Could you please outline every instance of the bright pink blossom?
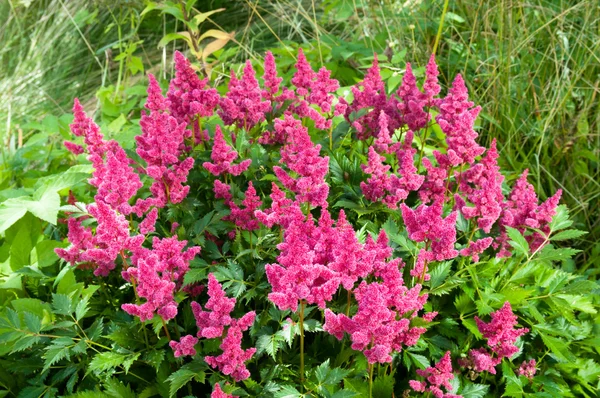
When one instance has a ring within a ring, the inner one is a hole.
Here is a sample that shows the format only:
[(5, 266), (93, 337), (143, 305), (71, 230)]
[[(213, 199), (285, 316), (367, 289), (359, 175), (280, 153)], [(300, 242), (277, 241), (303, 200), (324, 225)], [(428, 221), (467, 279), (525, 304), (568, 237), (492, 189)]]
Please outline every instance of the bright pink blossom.
[(197, 119), (213, 115), (215, 107), (218, 105), (219, 99), (218, 92), (213, 88), (207, 88), (208, 78), (203, 79), (199, 79), (189, 60), (178, 51), (176, 51), (174, 56), (175, 60), (175, 78), (171, 81), (167, 97), (170, 102), (170, 110), (172, 115), (176, 118), (179, 123), (185, 122), (186, 125), (191, 123), (194, 124), (193, 128), (197, 129)]
[(509, 358), (518, 352), (518, 347), (514, 345), (518, 337), (528, 332), (528, 328), (515, 329), (517, 322), (517, 316), (513, 314), (512, 309), (509, 302), (505, 302), (502, 308), (496, 311), (491, 313), (491, 322), (487, 323), (483, 322), (476, 315), (475, 319), (478, 328), (484, 338), (488, 339), (488, 344), (492, 351), (497, 354), (500, 359), (505, 357)]
[(234, 398), (234, 396), (226, 393), (224, 392), (223, 391), (218, 383), (216, 384), (215, 384), (213, 392), (212, 391), (211, 396), (210, 398)]
[(261, 97), (261, 90), (257, 81), (255, 72), (249, 59), (246, 63), (241, 80), (238, 80), (232, 69), (227, 95), (220, 100), (220, 109), (218, 113), (225, 125), (235, 125), (240, 128), (248, 130), (258, 123), (264, 120), (265, 113), (271, 111), (271, 104), (269, 100), (263, 101)]
[(518, 370), (518, 374), (522, 376), (524, 376), (531, 380), (532, 380), (536, 373), (536, 360), (534, 359), (529, 360), (531, 361), (523, 361)]
[(254, 321), (255, 317), (255, 312), (251, 311), (239, 319), (232, 320), (230, 326), (227, 331), (227, 333), (220, 346), (223, 353), (218, 356), (205, 356), (204, 359), (207, 364), (213, 368), (217, 368), (226, 375), (230, 375), (236, 381), (244, 380), (251, 376), (244, 363), (252, 358), (257, 348), (242, 349), (241, 344), (243, 335), (242, 332), (248, 329)]
[(448, 391), (452, 390), (452, 386), (450, 382), (454, 377), (450, 355), (448, 350), (434, 367), (429, 367), (423, 370), (420, 369), (415, 372), (426, 380), (420, 382), (415, 380), (408, 381), (412, 389), (418, 392), (430, 392), (435, 398), (440, 398), (461, 397), (453, 394), (446, 393), (441, 389), (442, 387)]
[(174, 357), (188, 356), (192, 356), (196, 355), (196, 351), (194, 347), (198, 340), (197, 338), (191, 335), (188, 335), (181, 337), (180, 342), (174, 341), (174, 340), (169, 342), (169, 346), (174, 350)]
[(251, 159), (247, 159), (236, 165), (232, 162), (238, 158), (238, 153), (230, 146), (226, 142), (220, 127), (218, 124), (215, 129), (214, 140), (214, 144), (212, 150), (211, 159), (214, 163), (206, 162), (203, 163), (203, 167), (209, 171), (213, 175), (218, 176), (222, 174), (231, 174), (235, 176), (239, 175), (247, 169), (251, 163)]
[(208, 311), (204, 311), (198, 302), (191, 302), (192, 309), (198, 329), (197, 337), (216, 338), (221, 336), (224, 331), (224, 327), (230, 325), (232, 321), (231, 314), (236, 302), (235, 298), (228, 298), (223, 290), (221, 285), (211, 272), (208, 277), (208, 291), (209, 299), (205, 306)]

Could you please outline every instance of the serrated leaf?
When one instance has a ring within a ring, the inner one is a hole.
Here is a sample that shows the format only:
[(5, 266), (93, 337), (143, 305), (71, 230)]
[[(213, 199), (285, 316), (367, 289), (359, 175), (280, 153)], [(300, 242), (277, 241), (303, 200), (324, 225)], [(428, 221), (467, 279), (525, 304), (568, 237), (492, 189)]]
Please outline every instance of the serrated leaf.
[(448, 262), (443, 262), (439, 263), (431, 269), (430, 276), (430, 286), (432, 290), (439, 286), (445, 281), (449, 274), (451, 266), (451, 262), (447, 261)]
[(556, 249), (548, 245), (547, 244), (534, 258), (539, 261), (560, 261), (564, 260), (569, 259), (574, 255), (580, 252), (580, 250), (569, 248), (562, 248)]
[(463, 398), (482, 398), (486, 395), (489, 390), (489, 385), (477, 384), (470, 383), (464, 385), (460, 392)]
[(42, 326), (41, 319), (37, 316), (29, 312), (25, 312), (24, 314), (24, 318), (25, 324), (28, 330), (36, 334), (40, 332)]
[(560, 339), (546, 334), (540, 331), (540, 335), (544, 343), (550, 350), (554, 354), (557, 359), (567, 362), (574, 362), (576, 358), (575, 357), (569, 348), (567, 343)]
[[(70, 348), (74, 345), (72, 339), (68, 338), (67, 339), (59, 342), (60, 339), (55, 340), (53, 345), (49, 346), (46, 350), (44, 357), (45, 359), (43, 371), (47, 370), (54, 364), (58, 362), (63, 359), (70, 359)], [(69, 344), (64, 344), (67, 340), (71, 340)]]
[(506, 227), (506, 231), (510, 238), (509, 244), (514, 248), (522, 255), (527, 256), (530, 250), (528, 243), (521, 233), (517, 229), (510, 227)]
[(40, 337), (38, 336), (29, 335), (25, 335), (15, 342), (10, 352), (13, 353), (21, 351), (23, 351), (29, 348), (40, 341)]
[(299, 398), (303, 397), (303, 393), (302, 395), (297, 389), (293, 387), (288, 385), (285, 385), (280, 387), (278, 391), (274, 393), (274, 398)]
[(86, 315), (89, 310), (88, 306), (89, 300), (89, 298), (82, 298), (78, 303), (75, 310), (75, 313), (77, 321), (79, 321)]
[(88, 367), (89, 371), (98, 372), (104, 372), (115, 368), (121, 366), (127, 371), (133, 362), (141, 354), (137, 353), (132, 355), (128, 354), (122, 354), (115, 352), (110, 351), (100, 353), (94, 356)]
[(275, 361), (277, 352), (281, 346), (281, 342), (283, 341), (283, 337), (277, 334), (272, 335), (263, 335), (259, 336), (256, 345), (258, 355), (265, 352), (271, 356)]
[(559, 205), (556, 209), (556, 212), (549, 225), (551, 231), (555, 231), (564, 229), (569, 227), (572, 225), (572, 221), (569, 220), (569, 214), (567, 206), (563, 205)]
[(169, 393), (169, 397), (174, 397), (179, 389), (180, 389), (190, 381), (196, 376), (196, 372), (186, 369), (181, 369), (168, 376), (167, 380), (170, 384)]
[(579, 230), (575, 230), (571, 229), (573, 230), (567, 230), (561, 231), (551, 236), (550, 240), (557, 241), (567, 240), (572, 239), (576, 239), (588, 233), (589, 232)]
[(105, 392), (110, 396), (116, 398), (136, 398), (137, 396), (133, 390), (131, 389), (129, 385), (126, 385), (122, 382), (113, 378), (107, 379), (104, 384)]
[(55, 314), (65, 315), (69, 315), (73, 312), (72, 307), (72, 301), (67, 295), (63, 294), (52, 294), (53, 298), (52, 304), (54, 309)]

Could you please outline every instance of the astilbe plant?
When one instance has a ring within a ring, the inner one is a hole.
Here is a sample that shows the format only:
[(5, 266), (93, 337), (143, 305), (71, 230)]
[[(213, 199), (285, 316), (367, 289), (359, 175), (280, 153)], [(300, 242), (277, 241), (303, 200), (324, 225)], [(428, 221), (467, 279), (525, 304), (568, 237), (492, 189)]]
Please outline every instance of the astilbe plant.
[[(221, 372), (232, 383), (267, 376), (250, 362), (265, 351), (264, 341), (272, 342), (267, 352), (274, 358), (279, 347), (274, 336), (287, 336), (290, 348), (295, 334), (300, 334), (298, 380), (302, 389), (310, 385), (313, 371), (305, 369), (305, 333), (316, 321), (324, 334), (313, 339), (337, 348), (349, 341), (351, 349), (362, 354), (337, 363), (359, 366), (364, 355), (370, 395), (376, 362), (387, 366), (378, 370), (378, 379), (394, 373), (403, 352), (422, 352), (425, 341), (447, 339), (432, 332), (439, 322), (453, 322), (446, 312), (438, 322), (443, 305), (430, 299), (440, 285), (440, 268), (448, 274), (452, 260), (459, 275), (483, 258), (510, 256), (513, 230), (525, 235), (528, 261), (547, 244), (561, 191), (540, 205), (525, 171), (505, 197), (496, 140), (487, 149), (477, 143), (475, 121), (481, 109), (470, 102), (463, 77), (457, 76), (445, 97), (439, 97), (438, 69), (432, 56), (425, 70), (425, 82), (421, 91), (409, 63), (398, 91), (388, 96), (376, 59), (363, 80), (351, 88), (352, 100), (338, 95), (339, 84), (325, 67), (314, 72), (301, 49), (289, 89), (277, 73), (275, 58), (270, 52), (265, 57), (262, 89), (251, 61), (246, 62), (240, 77), (232, 70), (227, 93), (221, 96), (198, 76), (181, 53), (175, 53), (175, 75), (165, 98), (156, 79), (149, 74), (148, 100), (140, 122), (141, 134), (136, 138), (138, 161), (134, 160), (114, 140), (106, 140), (76, 100), (72, 133), (84, 138), (84, 145), (64, 143), (75, 154), (85, 151), (95, 170), (90, 183), (97, 190), (85, 224), (74, 218), (69, 219), (69, 248), (56, 250), (70, 264), (92, 263), (97, 277), (106, 277), (117, 267), (134, 292), (135, 302), (121, 304), (124, 311), (142, 321), (159, 320), (176, 358), (192, 357)], [(497, 365), (518, 355), (517, 340), (526, 336), (530, 328), (517, 328), (517, 318), (508, 302), (492, 313), (490, 323), (471, 317), (468, 332), (478, 328), (487, 345), (467, 350), (474, 342), (450, 343), (429, 352), (436, 366), (425, 366), (415, 372), (422, 380), (399, 381), (416, 393), (430, 393), (437, 397), (457, 397), (457, 386), (450, 383), (459, 371), (495, 374)], [(182, 301), (191, 292), (186, 278), (192, 261), (205, 253), (176, 235), (162, 237), (156, 225), (170, 209), (193, 204), (193, 198), (210, 195), (222, 210), (221, 219), (230, 226), (206, 231), (200, 239), (189, 234), (191, 240), (210, 243), (212, 260), (224, 258), (229, 247), (249, 242), (253, 266), (261, 262), (251, 282), (235, 281), (234, 258), (208, 273), (208, 301), (193, 301), (190, 308), (199, 331), (172, 339), (168, 331), (187, 331), (172, 322), (182, 318)], [(361, 194), (332, 183), (331, 158), (339, 165), (341, 153), (332, 151), (334, 125), (344, 126), (355, 140), (349, 155), (362, 164)], [(331, 208), (346, 207), (352, 197), (382, 214), (392, 214), (381, 230), (376, 217), (366, 223), (355, 217)], [(241, 296), (253, 304), (257, 312), (241, 310), (240, 301), (230, 297), (218, 279), (252, 286), (253, 295)], [(296, 315), (275, 335), (267, 317), (273, 310)], [(437, 139), (428, 135), (435, 124), (446, 138), (427, 157), (424, 147)], [(199, 343), (216, 338), (223, 353), (210, 356)], [(536, 372), (536, 361), (524, 362), (517, 372), (532, 380)], [(223, 397), (238, 387), (215, 384), (212, 397)], [(208, 181), (192, 188), (185, 182), (192, 172), (197, 181)], [(249, 158), (249, 146), (271, 155)], [(267, 171), (271, 185), (256, 178), (259, 170)], [(276, 246), (259, 254), (268, 239), (277, 239)], [(244, 332), (248, 331), (254, 345), (244, 349)], [(242, 201), (237, 199), (240, 186), (246, 186)], [(320, 143), (329, 139), (327, 156)], [(316, 305), (321, 316), (310, 316)], [(224, 137), (231, 137), (235, 150)], [(452, 355), (460, 363), (452, 366)]]

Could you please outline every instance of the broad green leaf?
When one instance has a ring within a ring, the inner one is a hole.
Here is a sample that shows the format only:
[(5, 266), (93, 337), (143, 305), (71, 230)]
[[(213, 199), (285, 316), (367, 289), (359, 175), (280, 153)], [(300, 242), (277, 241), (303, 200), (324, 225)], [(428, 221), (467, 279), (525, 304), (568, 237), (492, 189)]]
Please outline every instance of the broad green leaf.
[(589, 232), (579, 230), (575, 230), (571, 229), (572, 230), (567, 230), (561, 231), (551, 236), (550, 240), (557, 241), (567, 240), (572, 239), (576, 239), (588, 233)]
[(460, 395), (464, 398), (484, 398), (487, 393), (489, 389), (489, 385), (477, 384), (470, 383), (464, 385), (460, 391)]
[(263, 335), (259, 336), (256, 345), (257, 350), (257, 354), (261, 354), (261, 353), (265, 352), (273, 358), (273, 360), (276, 360), (276, 356), (277, 352), (280, 348), (283, 340), (283, 337), (277, 334), (272, 335)]
[(280, 387), (278, 391), (274, 393), (274, 398), (300, 398), (304, 396), (304, 395), (300, 393), (297, 389), (291, 386), (285, 385)]
[(170, 383), (169, 396), (170, 397), (176, 396), (177, 391), (180, 389), (190, 381), (196, 376), (196, 372), (186, 369), (180, 369), (169, 376), (167, 380)]
[(516, 229), (510, 227), (506, 227), (507, 232), (510, 238), (509, 244), (519, 252), (519, 254), (526, 256), (528, 255), (530, 250), (529, 245), (521, 233)]
[(550, 350), (558, 360), (569, 362), (574, 362), (576, 358), (569, 348), (567, 342), (555, 337), (546, 334), (540, 331), (540, 335), (544, 343)]

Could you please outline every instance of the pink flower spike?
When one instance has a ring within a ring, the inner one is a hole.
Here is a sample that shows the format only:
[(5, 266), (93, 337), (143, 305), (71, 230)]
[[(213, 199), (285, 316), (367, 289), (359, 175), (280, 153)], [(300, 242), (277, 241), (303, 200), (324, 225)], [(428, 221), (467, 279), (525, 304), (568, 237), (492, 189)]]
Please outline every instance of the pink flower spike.
[(298, 56), (296, 66), (297, 71), (291, 81), (296, 87), (296, 91), (299, 96), (307, 96), (312, 86), (312, 83), (316, 75), (306, 58), (302, 49), (303, 48), (298, 48)]
[(197, 338), (191, 335), (188, 335), (181, 337), (180, 342), (174, 341), (169, 342), (170, 347), (174, 350), (174, 357), (188, 356), (192, 356), (196, 355), (196, 351), (194, 347), (198, 340)]
[(234, 165), (232, 162), (238, 158), (238, 153), (230, 146), (226, 142), (220, 127), (218, 124), (215, 129), (214, 140), (211, 156), (212, 163), (208, 162), (203, 162), (203, 167), (208, 170), (212, 174), (216, 176), (228, 173), (236, 176), (239, 175), (247, 169), (251, 165), (251, 160), (249, 159), (242, 161), (239, 165)]
[(536, 373), (536, 361), (535, 359), (531, 359), (528, 363), (528, 361), (523, 361), (523, 362), (520, 366), (517, 373), (521, 376), (525, 376), (526, 377), (530, 380), (532, 380)]
[(505, 358), (509, 358), (519, 351), (518, 347), (515, 344), (517, 338), (528, 332), (528, 328), (515, 329), (517, 322), (517, 316), (513, 314), (510, 303), (508, 301), (498, 310), (491, 313), (491, 322), (487, 323), (483, 322), (476, 315), (475, 319), (478, 328), (484, 338), (488, 339), (488, 344), (492, 351), (497, 354), (499, 359)]
[(81, 154), (85, 151), (83, 147), (82, 146), (69, 141), (64, 141), (63, 144), (67, 150), (75, 155), (77, 155)]
[(421, 392), (429, 391), (435, 398), (442, 398), (459, 397), (459, 396), (443, 392), (442, 387), (448, 391), (452, 390), (452, 386), (449, 381), (455, 378), (454, 377), (450, 355), (448, 350), (434, 367), (429, 367), (424, 370), (419, 369), (415, 372), (426, 380), (420, 382), (412, 379), (409, 383), (411, 387), (414, 391)]
[(235, 298), (228, 298), (223, 290), (221, 285), (211, 272), (208, 277), (208, 293), (209, 299), (205, 306), (208, 311), (204, 311), (200, 305), (196, 302), (191, 302), (192, 310), (199, 330), (196, 336), (207, 338), (216, 338), (222, 335), (225, 327), (231, 324), (232, 320), (230, 315), (234, 307), (236, 302)]
[(234, 398), (234, 396), (226, 393), (224, 392), (223, 391), (218, 383), (216, 383), (213, 391), (210, 398)]

